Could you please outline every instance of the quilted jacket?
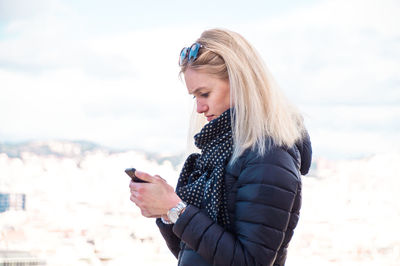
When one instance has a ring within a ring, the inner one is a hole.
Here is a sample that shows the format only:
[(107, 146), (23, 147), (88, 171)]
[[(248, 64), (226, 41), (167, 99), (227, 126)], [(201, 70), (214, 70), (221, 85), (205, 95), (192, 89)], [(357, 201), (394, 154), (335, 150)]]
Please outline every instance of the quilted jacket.
[(307, 174), (310, 168), (312, 151), (308, 134), (302, 142), (290, 148), (273, 147), (262, 157), (250, 149), (245, 151), (233, 165), (227, 166), (225, 178), (226, 193), (231, 224), (225, 228), (216, 223), (208, 217), (205, 211), (190, 204), (174, 225), (163, 224), (159, 218), (157, 224), (170, 250), (178, 259), (178, 265), (236, 265), (284, 265), (286, 260), (287, 248), (299, 219), (299, 212), (301, 205), (301, 175)]

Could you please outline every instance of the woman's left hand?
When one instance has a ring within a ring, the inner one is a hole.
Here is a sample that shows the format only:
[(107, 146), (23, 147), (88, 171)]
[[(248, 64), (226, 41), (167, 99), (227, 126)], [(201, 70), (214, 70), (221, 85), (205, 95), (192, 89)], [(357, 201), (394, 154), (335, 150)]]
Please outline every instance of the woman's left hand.
[(158, 218), (166, 215), (169, 210), (177, 205), (181, 200), (175, 192), (173, 187), (166, 183), (166, 181), (157, 175), (152, 176), (144, 172), (136, 171), (135, 175), (141, 179), (150, 183), (140, 183), (131, 181), (129, 186), (131, 194), (130, 199), (133, 202), (139, 207), (143, 216), (151, 218)]

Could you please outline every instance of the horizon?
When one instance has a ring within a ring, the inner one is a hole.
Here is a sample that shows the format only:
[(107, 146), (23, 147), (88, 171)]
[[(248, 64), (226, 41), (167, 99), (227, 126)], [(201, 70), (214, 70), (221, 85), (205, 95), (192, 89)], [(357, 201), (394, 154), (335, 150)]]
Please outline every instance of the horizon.
[[(164, 158), (173, 157), (171, 158), (181, 157), (184, 161), (184, 155), (186, 151), (183, 150), (179, 152), (164, 152), (150, 151), (145, 149), (110, 147), (88, 140), (47, 139), (27, 140), (14, 142), (10, 141), (0, 142), (0, 154), (5, 154), (10, 158), (21, 158), (21, 152), (26, 152), (34, 154), (38, 156), (49, 155), (63, 155), (63, 152), (59, 148), (57, 150), (51, 150), (44, 154), (43, 151), (38, 152), (33, 149), (25, 150), (31, 145), (39, 145), (40, 147), (53, 144), (73, 144), (82, 146), (89, 145), (89, 147), (85, 147), (80, 153), (84, 153), (89, 151), (101, 150), (111, 154), (118, 153), (134, 152), (141, 153), (159, 158)], [(328, 152), (321, 152), (317, 154), (313, 154), (313, 162), (320, 160), (338, 161), (349, 160), (362, 160), (372, 158), (370, 157), (392, 154), (400, 154), (400, 150), (385, 150), (387, 151), (355, 152), (349, 154), (345, 154), (341, 151), (336, 153)], [(176, 164), (176, 160), (174, 158), (174, 165)]]

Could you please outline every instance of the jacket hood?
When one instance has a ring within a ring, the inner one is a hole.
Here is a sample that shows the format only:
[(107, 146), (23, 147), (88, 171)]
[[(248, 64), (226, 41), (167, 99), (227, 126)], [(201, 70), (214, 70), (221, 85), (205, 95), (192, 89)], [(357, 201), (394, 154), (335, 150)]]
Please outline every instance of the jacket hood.
[(311, 165), (312, 157), (312, 148), (311, 144), (310, 137), (307, 131), (306, 131), (302, 140), (296, 144), (297, 147), (300, 153), (300, 158), (301, 156), (300, 163), (301, 161), (300, 167), (300, 171), (302, 175), (306, 175), (309, 171)]

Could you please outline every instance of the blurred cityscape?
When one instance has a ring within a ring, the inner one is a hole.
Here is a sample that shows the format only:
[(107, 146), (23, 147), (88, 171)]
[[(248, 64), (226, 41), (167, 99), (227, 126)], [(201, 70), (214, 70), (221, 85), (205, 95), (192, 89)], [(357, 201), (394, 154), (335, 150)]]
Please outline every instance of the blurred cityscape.
[[(0, 144), (0, 265), (108, 265), (176, 265), (176, 260), (167, 248), (153, 219), (143, 218), (137, 208), (129, 199), (129, 178), (124, 172), (124, 168), (133, 167), (154, 174), (159, 174), (175, 187), (183, 156), (164, 156), (135, 151), (115, 151), (87, 142), (47, 141), (8, 145)], [(364, 158), (351, 160), (330, 160), (316, 157), (313, 162), (310, 174), (303, 178), (303, 203), (300, 221), (289, 249), (287, 265), (400, 265), (400, 235), (396, 228), (400, 221), (400, 207), (397, 190), (400, 184), (400, 152), (378, 154)]]

